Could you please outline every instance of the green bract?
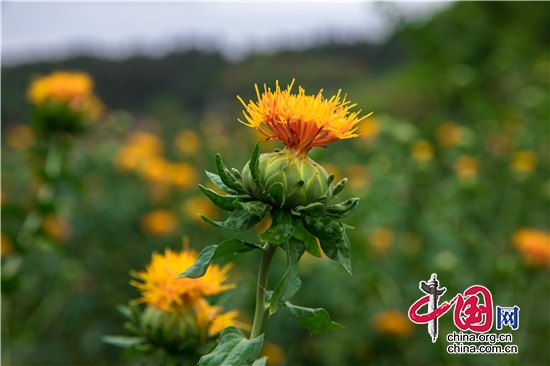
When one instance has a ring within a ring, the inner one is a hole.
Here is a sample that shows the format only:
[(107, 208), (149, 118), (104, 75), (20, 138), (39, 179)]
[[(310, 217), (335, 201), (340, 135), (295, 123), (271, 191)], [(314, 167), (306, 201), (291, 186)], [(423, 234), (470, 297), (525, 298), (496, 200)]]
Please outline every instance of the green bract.
[(306, 155), (298, 155), (292, 150), (285, 150), (280, 152), (264, 153), (259, 156), (258, 179), (253, 178), (249, 161), (245, 166), (242, 172), (242, 182), (249, 195), (256, 199), (273, 205), (277, 207), (283, 207), (292, 209), (298, 206), (305, 206), (317, 202), (328, 202), (332, 194), (329, 183), (330, 176), (323, 167), (312, 160)]

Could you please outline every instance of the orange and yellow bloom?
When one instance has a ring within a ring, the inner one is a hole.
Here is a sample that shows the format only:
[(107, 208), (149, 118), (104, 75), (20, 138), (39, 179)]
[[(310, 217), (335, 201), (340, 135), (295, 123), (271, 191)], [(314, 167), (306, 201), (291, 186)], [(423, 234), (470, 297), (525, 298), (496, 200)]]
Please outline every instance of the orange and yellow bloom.
[(89, 118), (94, 119), (98, 118), (103, 107), (101, 103), (94, 93), (93, 88), (94, 84), (90, 75), (82, 72), (57, 71), (43, 77), (36, 79), (30, 86), (27, 92), (27, 96), (30, 102), (36, 106), (42, 105), (49, 101), (68, 105), (73, 111), (86, 114)]
[(194, 316), (196, 322), (200, 329), (205, 329), (210, 337), (219, 333), (228, 326), (237, 326), (245, 329), (249, 326), (236, 320), (239, 314), (236, 310), (223, 313), (223, 307), (210, 305), (204, 298), (219, 294), (236, 286), (232, 284), (224, 284), (228, 277), (228, 272), (231, 267), (230, 263), (222, 267), (211, 264), (203, 277), (194, 279), (189, 278), (175, 279), (179, 274), (194, 264), (197, 258), (197, 254), (194, 250), (185, 249), (179, 253), (166, 249), (164, 254), (154, 253), (151, 261), (144, 271), (131, 273), (138, 281), (134, 280), (130, 283), (139, 290), (142, 297), (132, 302), (135, 304), (144, 303), (157, 309), (181, 316)]
[(533, 266), (543, 266), (550, 267), (550, 233), (530, 228), (525, 228), (517, 231), (513, 237), (513, 241), (516, 248), (523, 256), (527, 262), (529, 264)]
[(374, 326), (377, 332), (393, 336), (400, 337), (405, 337), (409, 335), (413, 332), (413, 327), (412, 323), (404, 313), (397, 311), (389, 310), (385, 310), (387, 311), (382, 311), (376, 314), (374, 318)]
[(536, 168), (538, 159), (533, 151), (527, 150), (521, 150), (523, 151), (518, 151), (513, 154), (510, 165), (513, 170), (519, 173), (528, 173), (532, 171)]
[(166, 210), (157, 209), (159, 210), (154, 210), (148, 213), (142, 218), (141, 223), (142, 229), (147, 233), (151, 235), (158, 236), (164, 236), (172, 234), (176, 229), (178, 224), (176, 215), (171, 212)]
[(287, 148), (296, 150), (298, 154), (306, 154), (312, 147), (319, 146), (323, 147), (327, 144), (338, 140), (351, 138), (359, 136), (356, 132), (358, 123), (371, 114), (359, 118), (360, 111), (350, 113), (350, 109), (357, 105), (346, 101), (346, 96), (341, 98), (341, 91), (329, 99), (323, 98), (321, 89), (317, 95), (306, 95), (303, 88), (299, 87), (298, 94), (290, 94), (295, 80), (283, 91), (277, 82), (275, 92), (264, 85), (264, 91), (261, 95), (256, 84), (257, 102), (250, 101), (247, 105), (242, 99), (238, 97), (245, 108), (243, 112), (246, 122), (238, 120), (247, 126), (256, 128), (269, 139), (277, 139), (283, 142)]

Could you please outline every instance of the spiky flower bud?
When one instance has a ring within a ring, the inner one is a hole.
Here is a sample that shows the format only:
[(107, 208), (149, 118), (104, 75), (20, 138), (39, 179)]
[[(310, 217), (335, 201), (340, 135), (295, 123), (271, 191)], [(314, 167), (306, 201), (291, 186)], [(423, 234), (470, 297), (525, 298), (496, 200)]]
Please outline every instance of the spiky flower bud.
[(278, 207), (294, 208), (298, 206), (306, 206), (311, 203), (328, 201), (331, 196), (330, 182), (331, 178), (324, 168), (311, 159), (305, 154), (298, 155), (295, 150), (286, 149), (278, 152), (260, 154), (259, 161), (258, 180), (254, 180), (249, 167), (250, 162), (246, 164), (242, 172), (242, 179), (243, 185), (251, 197)]
[(164, 348), (173, 352), (177, 352), (181, 351), (185, 344), (192, 340), (200, 340), (200, 332), (196, 320), (196, 314), (191, 311), (186, 314), (177, 314), (159, 309), (150, 305), (144, 310), (141, 320), (142, 333), (151, 343), (160, 345)]

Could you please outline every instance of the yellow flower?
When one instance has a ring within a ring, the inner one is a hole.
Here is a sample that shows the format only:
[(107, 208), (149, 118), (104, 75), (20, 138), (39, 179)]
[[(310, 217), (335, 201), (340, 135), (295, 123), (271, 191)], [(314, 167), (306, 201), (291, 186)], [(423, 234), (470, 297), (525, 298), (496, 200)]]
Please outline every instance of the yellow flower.
[(46, 76), (36, 79), (30, 86), (27, 92), (27, 96), (32, 103), (37, 106), (41, 105), (48, 101), (68, 104), (70, 108), (77, 112), (82, 112), (88, 115), (89, 118), (95, 119), (101, 114), (103, 107), (102, 103), (93, 93), (93, 80), (88, 74), (81, 72), (74, 72), (58, 71)]
[(411, 154), (414, 159), (419, 162), (426, 162), (432, 159), (434, 154), (434, 146), (429, 142), (425, 140), (421, 140), (417, 142), (414, 145), (411, 150)]
[(452, 147), (458, 145), (461, 141), (463, 137), (464, 133), (463, 128), (459, 125), (453, 122), (446, 122), (441, 125), (437, 130), (436, 134), (438, 142), (441, 146), (446, 147)]
[(54, 214), (49, 214), (43, 219), (42, 224), (42, 228), (47, 235), (52, 238), (58, 241), (63, 242), (67, 241), (70, 237), (72, 233), (71, 225), (66, 219), (58, 215)]
[(115, 159), (115, 163), (118, 168), (123, 171), (131, 171), (136, 169), (143, 160), (143, 158), (149, 155), (141, 148), (137, 146), (125, 146), (117, 152)]
[(375, 139), (379, 134), (381, 129), (380, 126), (378, 119), (374, 118), (369, 118), (364, 121), (359, 125), (358, 129), (359, 135), (360, 135), (362, 139), (370, 140), (371, 141)]
[(171, 167), (170, 163), (166, 161), (162, 157), (158, 156), (151, 156), (143, 161), (139, 169), (145, 180), (151, 183), (162, 183), (171, 181), (169, 176)]
[[(192, 250), (184, 250), (180, 252), (173, 252), (167, 248), (164, 254), (153, 253), (151, 261), (144, 271), (132, 273), (132, 276), (143, 282), (131, 281), (132, 285), (138, 288), (142, 296), (133, 303), (145, 303), (162, 310), (177, 313), (182, 313), (197, 308), (204, 311), (204, 297), (215, 295), (235, 287), (233, 284), (223, 284), (228, 278), (227, 273), (232, 265), (228, 264), (223, 267), (214, 264), (210, 265), (204, 276), (194, 279), (189, 278), (175, 279), (179, 274), (189, 268), (197, 260), (197, 253)], [(219, 313), (219, 309), (213, 309)]]
[(191, 156), (195, 155), (199, 151), (201, 146), (201, 142), (199, 137), (194, 131), (188, 130), (183, 130), (178, 133), (175, 140), (175, 144), (179, 151), (186, 155)]
[(269, 342), (265, 342), (263, 346), (261, 351), (260, 356), (261, 357), (267, 356), (267, 360), (266, 364), (270, 366), (275, 366), (282, 365), (285, 358), (285, 353), (284, 349), (280, 346), (276, 344)]
[(323, 99), (322, 90), (316, 95), (306, 95), (303, 88), (299, 87), (298, 94), (290, 94), (294, 83), (294, 79), (286, 90), (282, 91), (277, 81), (274, 93), (264, 85), (264, 91), (261, 96), (257, 84), (256, 86), (257, 102), (250, 101), (248, 105), (239, 97), (238, 98), (246, 109), (243, 113), (247, 122), (239, 121), (246, 125), (257, 129), (269, 139), (277, 139), (281, 141), (290, 149), (296, 150), (298, 154), (306, 154), (313, 146), (322, 146), (340, 139), (346, 139), (360, 136), (355, 133), (358, 123), (370, 115), (358, 118), (359, 112), (348, 111), (356, 105), (346, 101), (346, 97), (340, 98), (341, 91), (329, 99)]
[(514, 153), (512, 157), (511, 164), (511, 168), (515, 171), (519, 173), (528, 173), (535, 169), (537, 165), (537, 158), (535, 154), (531, 151), (527, 150), (523, 150)]
[(141, 131), (137, 131), (129, 135), (127, 141), (127, 145), (132, 146), (139, 147), (143, 152), (150, 155), (161, 154), (164, 148), (162, 141), (159, 137), (153, 134), (146, 132)]
[(162, 210), (154, 210), (148, 213), (142, 218), (141, 223), (142, 229), (148, 234), (158, 236), (164, 236), (172, 234), (175, 230), (177, 226), (177, 219), (175, 215), (171, 212), (166, 210)]
[(12, 241), (9, 236), (2, 232), (0, 238), (1, 242), (1, 246), (0, 253), (1, 258), (5, 257), (14, 251), (14, 246)]
[(379, 253), (382, 254), (388, 251), (389, 248), (393, 245), (394, 239), (394, 235), (392, 231), (384, 227), (375, 229), (369, 236), (369, 241), (374, 250)]
[(170, 165), (168, 170), (170, 179), (173, 185), (181, 189), (188, 189), (196, 186), (198, 181), (198, 175), (196, 169), (192, 165), (185, 163), (176, 163)]
[(197, 307), (197, 321), (199, 328), (203, 329), (207, 328), (207, 332), (210, 337), (217, 335), (224, 329), (230, 326), (234, 326), (246, 330), (250, 330), (250, 326), (235, 319), (239, 316), (239, 312), (234, 310), (223, 313), (224, 308), (220, 306), (210, 306), (207, 301), (203, 300), (198, 302)]
[(28, 97), (33, 104), (38, 105), (50, 100), (68, 103), (76, 98), (80, 98), (84, 99), (92, 94), (93, 86), (93, 82), (91, 78), (88, 74), (80, 72), (64, 72), (58, 71), (46, 76), (39, 78), (32, 83), (28, 91)]
[(525, 228), (517, 231), (513, 237), (513, 241), (516, 248), (524, 257), (529, 264), (535, 266), (545, 266), (550, 267), (550, 235), (549, 233), (529, 228)]
[(377, 332), (398, 337), (405, 337), (411, 334), (413, 330), (413, 326), (411, 322), (406, 315), (399, 311), (386, 310), (377, 313), (374, 317), (374, 326)]
[(456, 175), (460, 178), (467, 179), (474, 178), (478, 175), (479, 169), (479, 164), (478, 160), (474, 157), (470, 156), (462, 156), (455, 162), (453, 167)]
[(11, 147), (17, 150), (26, 150), (30, 148), (34, 145), (35, 141), (35, 136), (33, 131), (26, 125), (17, 124), (15, 125), (8, 126), (6, 133), (7, 135), (7, 144)]
[(203, 225), (208, 226), (198, 215), (199, 213), (205, 215), (213, 220), (217, 220), (218, 212), (217, 210), (210, 200), (201, 196), (189, 198), (184, 204), (183, 209), (186, 215), (197, 223)]

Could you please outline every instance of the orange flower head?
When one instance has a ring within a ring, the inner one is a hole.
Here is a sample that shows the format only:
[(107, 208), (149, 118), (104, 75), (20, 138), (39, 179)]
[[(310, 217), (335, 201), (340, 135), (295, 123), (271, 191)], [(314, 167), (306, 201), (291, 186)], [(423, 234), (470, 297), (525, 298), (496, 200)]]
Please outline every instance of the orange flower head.
[(94, 93), (93, 89), (94, 85), (93, 79), (87, 73), (81, 72), (57, 71), (39, 78), (32, 82), (27, 92), (27, 96), (29, 101), (36, 106), (42, 105), (49, 101), (66, 104), (75, 112), (80, 113), (84, 113), (89, 119), (94, 120), (98, 119), (102, 113), (104, 108), (103, 104)]
[(155, 236), (166, 236), (172, 234), (176, 230), (178, 223), (176, 215), (170, 211), (166, 210), (159, 209), (148, 212), (142, 219), (141, 222), (141, 226), (144, 231), (148, 234)]
[(382, 311), (376, 314), (374, 318), (374, 326), (377, 331), (381, 333), (398, 337), (405, 337), (411, 334), (413, 330), (412, 322), (402, 312), (390, 310), (385, 310), (387, 311)]
[(32, 83), (28, 91), (28, 96), (31, 102), (36, 105), (41, 104), (48, 100), (53, 100), (63, 102), (69, 102), (76, 98), (86, 98), (92, 94), (93, 82), (91, 78), (88, 74), (80, 72), (55, 72), (49, 75), (38, 79)]
[(513, 240), (516, 248), (524, 257), (527, 263), (535, 267), (540, 266), (545, 266), (550, 267), (550, 233), (545, 232), (529, 228), (519, 229), (514, 235)]
[(303, 88), (299, 87), (298, 94), (290, 94), (294, 83), (294, 79), (285, 91), (281, 89), (277, 81), (275, 92), (264, 85), (264, 91), (261, 95), (256, 84), (257, 102), (250, 101), (247, 105), (239, 96), (238, 98), (246, 109), (242, 112), (247, 122), (239, 121), (247, 126), (258, 129), (268, 140), (277, 139), (283, 142), (288, 149), (296, 150), (298, 154), (306, 154), (313, 147), (317, 146), (324, 147), (329, 143), (342, 139), (354, 138), (361, 135), (356, 133), (357, 124), (373, 113), (359, 118), (360, 111), (350, 113), (350, 109), (357, 105), (346, 101), (346, 95), (341, 99), (341, 91), (329, 99), (323, 98), (321, 89), (317, 95), (306, 95)]
[(204, 303), (204, 297), (215, 295), (235, 287), (231, 284), (223, 284), (227, 279), (227, 273), (231, 267), (229, 264), (222, 267), (211, 264), (203, 277), (195, 279), (188, 278), (176, 279), (179, 274), (195, 263), (197, 256), (195, 251), (186, 249), (180, 252), (176, 252), (166, 249), (164, 254), (153, 253), (151, 262), (143, 272), (132, 272), (132, 276), (143, 282), (130, 281), (141, 293), (142, 297), (133, 303), (144, 303), (162, 310), (177, 313), (185, 312), (195, 307), (201, 308)]

